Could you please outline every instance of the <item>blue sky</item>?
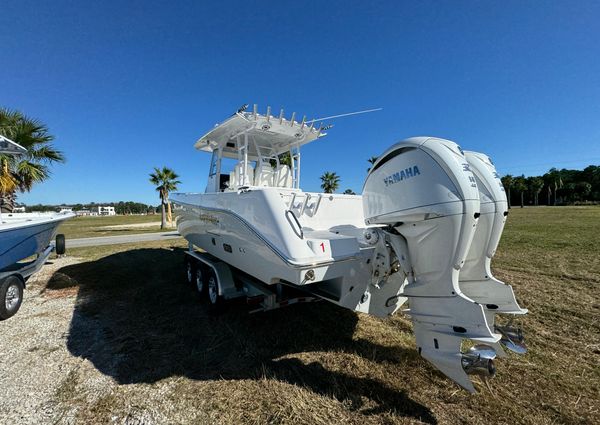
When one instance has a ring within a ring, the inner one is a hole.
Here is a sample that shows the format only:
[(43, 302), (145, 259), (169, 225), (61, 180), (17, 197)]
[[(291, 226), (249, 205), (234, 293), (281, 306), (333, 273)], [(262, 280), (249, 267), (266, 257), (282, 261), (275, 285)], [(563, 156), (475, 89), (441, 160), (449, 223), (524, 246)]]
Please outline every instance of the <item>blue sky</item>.
[(56, 137), (55, 145), (66, 153), (68, 163), (54, 167), (52, 179), (18, 199), (27, 203), (46, 203), (133, 200), (156, 204), (158, 198), (147, 178), (153, 166), (170, 166), (181, 175), (180, 191), (204, 191), (209, 155), (193, 150), (193, 141), (245, 103), (257, 103), (263, 113), (267, 106), (317, 117), (375, 107), (385, 108), (380, 112), (336, 120), (329, 136), (303, 149), (303, 189), (319, 190), (319, 175), (326, 170), (337, 172), (342, 178), (341, 189), (361, 190), (369, 158), (402, 138), (419, 135), (434, 135), (455, 140), (464, 148), (489, 153), (502, 174), (540, 174), (552, 166), (578, 168), (600, 161), (600, 2), (509, 1), (317, 2), (84, 1), (55, 1), (51, 2), (3, 0), (0, 16), (0, 106), (18, 109), (45, 122)]

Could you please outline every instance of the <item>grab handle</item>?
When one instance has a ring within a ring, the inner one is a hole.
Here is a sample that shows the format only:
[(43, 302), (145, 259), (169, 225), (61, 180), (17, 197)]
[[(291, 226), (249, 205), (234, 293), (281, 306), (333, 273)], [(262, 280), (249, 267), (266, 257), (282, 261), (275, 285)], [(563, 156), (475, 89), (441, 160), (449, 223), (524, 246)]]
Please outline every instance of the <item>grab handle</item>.
[[(302, 227), (298, 220), (293, 211), (289, 210), (286, 210), (285, 214), (286, 218), (290, 224), (294, 232), (300, 239), (304, 238)], [(290, 214), (292, 216), (293, 220), (298, 228), (298, 231), (294, 225), (294, 224), (290, 218)]]

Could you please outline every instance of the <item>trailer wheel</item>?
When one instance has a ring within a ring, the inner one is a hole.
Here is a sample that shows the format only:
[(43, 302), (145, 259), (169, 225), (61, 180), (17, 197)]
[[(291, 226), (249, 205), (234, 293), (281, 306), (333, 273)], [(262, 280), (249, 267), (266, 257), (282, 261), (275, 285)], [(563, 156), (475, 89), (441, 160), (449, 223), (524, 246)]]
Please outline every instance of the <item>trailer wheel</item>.
[(55, 240), (55, 246), (56, 254), (59, 255), (64, 255), (66, 251), (66, 245), (65, 238), (64, 234), (57, 234)]
[(199, 263), (195, 269), (194, 277), (194, 281), (198, 292), (202, 297), (206, 292), (207, 286), (206, 282), (207, 272), (206, 267)]
[(208, 292), (209, 300), (212, 306), (217, 306), (221, 304), (221, 297), (218, 292), (219, 290), (218, 285), (218, 281), (215, 272), (211, 269), (208, 274)]
[(17, 275), (11, 275), (0, 281), (0, 320), (4, 320), (13, 316), (19, 309), (22, 302), (24, 285), (22, 280)]
[(190, 284), (194, 283), (194, 279), (195, 269), (192, 259), (188, 257), (185, 262), (186, 270), (186, 279), (188, 284)]

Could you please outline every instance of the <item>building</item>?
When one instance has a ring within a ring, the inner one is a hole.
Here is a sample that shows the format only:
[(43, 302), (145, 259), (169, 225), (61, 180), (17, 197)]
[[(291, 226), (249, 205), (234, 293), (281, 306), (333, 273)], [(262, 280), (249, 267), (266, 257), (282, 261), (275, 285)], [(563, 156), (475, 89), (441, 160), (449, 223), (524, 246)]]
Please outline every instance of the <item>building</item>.
[(112, 216), (116, 215), (115, 207), (111, 206), (94, 206), (91, 208), (91, 212), (103, 216)]
[(15, 213), (22, 213), (26, 212), (26, 210), (25, 206), (20, 206), (22, 207), (14, 207), (12, 212)]

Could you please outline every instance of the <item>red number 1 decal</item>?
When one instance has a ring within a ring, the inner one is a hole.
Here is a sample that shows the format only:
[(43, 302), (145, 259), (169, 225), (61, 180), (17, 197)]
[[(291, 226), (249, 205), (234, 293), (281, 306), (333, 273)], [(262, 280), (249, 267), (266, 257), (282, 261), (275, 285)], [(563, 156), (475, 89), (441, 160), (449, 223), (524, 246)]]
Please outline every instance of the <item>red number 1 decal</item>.
[(325, 246), (323, 242), (320, 244), (320, 245), (322, 249), (323, 252), (325, 252)]

